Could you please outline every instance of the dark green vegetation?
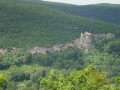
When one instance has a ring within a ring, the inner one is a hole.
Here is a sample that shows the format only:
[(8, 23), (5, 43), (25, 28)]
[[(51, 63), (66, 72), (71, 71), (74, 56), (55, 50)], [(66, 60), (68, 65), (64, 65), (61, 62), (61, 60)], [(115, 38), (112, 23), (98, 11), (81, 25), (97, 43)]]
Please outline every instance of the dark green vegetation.
[(75, 15), (84, 17), (89, 18), (95, 20), (99, 20), (115, 24), (120, 24), (120, 5), (116, 6), (118, 5), (113, 5), (105, 4), (101, 5), (103, 4), (98, 5), (100, 4), (96, 5), (91, 5), (81, 6), (67, 5), (57, 4), (59, 5), (54, 4), (50, 5), (52, 4), (48, 4), (49, 7), (57, 9), (61, 11), (69, 13)]
[[(0, 90), (4, 89), (13, 90), (42, 90), (40, 89), (47, 90), (78, 90), (120, 90), (120, 45), (120, 25), (111, 24), (100, 21), (88, 19), (81, 17), (68, 14), (69, 13), (61, 12), (54, 8), (50, 8), (49, 3), (44, 3), (22, 2), (19, 0), (0, 0), (0, 48), (6, 48), (10, 49), (12, 47), (20, 47), (24, 49), (32, 47), (37, 46), (51, 47), (53, 45), (73, 40), (78, 37), (79, 37), (81, 32), (87, 31), (93, 33), (104, 33), (111, 32), (115, 34), (116, 38), (113, 40), (101, 40), (94, 43), (97, 50), (94, 52), (85, 53), (82, 49), (73, 48), (60, 52), (49, 53), (45, 55), (40, 54), (36, 54), (32, 55), (32, 54), (25, 51), (22, 51), (16, 54), (10, 53), (3, 55), (0, 54), (0, 72), (2, 75), (0, 73)], [(54, 69), (54, 74), (53, 72), (49, 75), (51, 69)], [(91, 65), (95, 67), (90, 67), (86, 69), (83, 69)]]
[(20, 2), (16, 0), (11, 0), (7, 1), (3, 0), (0, 0), (0, 44), (0, 48), (19, 47), (24, 48), (28, 48), (36, 46), (40, 46), (49, 47), (53, 45), (70, 41), (80, 36), (80, 33), (86, 31), (93, 33), (105, 33), (110, 32), (115, 33), (117, 37), (120, 37), (120, 26), (118, 25), (114, 25), (106, 23), (99, 21), (91, 20), (80, 17), (70, 15), (50, 8), (46, 6), (41, 4)]
[(4, 75), (0, 74), (0, 90), (1, 90), (6, 87), (6, 86), (8, 82), (8, 81)]
[[(120, 41), (109, 41), (108, 43), (104, 43), (102, 47), (103, 47), (103, 49), (95, 52), (84, 53), (83, 50), (73, 48), (61, 52), (49, 53), (45, 55), (39, 54), (32, 55), (29, 53), (23, 52), (16, 54), (14, 54), (10, 53), (4, 56), (2, 54), (0, 57), (0, 69), (4, 75), (6, 75), (9, 82), (7, 86), (8, 89), (9, 87), (9, 90), (14, 90), (18, 89), (27, 90), (34, 90), (34, 89), (38, 90), (44, 87), (45, 89), (46, 90), (49, 90), (51, 88), (53, 90), (55, 90), (52, 88), (58, 88), (58, 86), (62, 84), (63, 85), (56, 90), (61, 90), (61, 88), (69, 88), (65, 90), (73, 90), (72, 88), (76, 88), (75, 90), (78, 90), (86, 87), (86, 90), (89, 90), (89, 88), (92, 88), (96, 90), (99, 90), (99, 88), (102, 88), (102, 90), (106, 90), (106, 88), (111, 88), (113, 87), (108, 85), (110, 84), (115, 84), (115, 78), (119, 76), (120, 76), (120, 57), (118, 51), (111, 51), (109, 54), (108, 50), (109, 51), (114, 48), (112, 47), (111, 46), (111, 42), (117, 42), (119, 43)], [(93, 73), (89, 71), (83, 70), (84, 71), (79, 71), (90, 65), (96, 66), (95, 67), (96, 69)], [(49, 75), (51, 69), (52, 69), (56, 72), (53, 76)], [(116, 86), (114, 85), (113, 88), (119, 88), (120, 81), (116, 79), (118, 83)], [(120, 47), (120, 43), (119, 46), (115, 43), (113, 43), (112, 46), (114, 45), (114, 47)], [(73, 78), (75, 74), (78, 75), (78, 78)], [(91, 76), (87, 76), (92, 74), (96, 75), (96, 77)], [(80, 79), (82, 81), (78, 82), (79, 77), (84, 79)], [(59, 76), (62, 75), (57, 73), (59, 73), (64, 73), (63, 76)], [(57, 79), (62, 79), (62, 81), (58, 82), (59, 80)], [(47, 76), (49, 79), (44, 80)], [(110, 90), (118, 90), (116, 89), (107, 89)], [(69, 86), (65, 87), (63, 87), (67, 84)], [(73, 87), (69, 87), (71, 86), (71, 84), (73, 84), (73, 85)], [(75, 82), (73, 83), (72, 82), (72, 80), (74, 81), (75, 79)], [(106, 72), (107, 73), (102, 73), (102, 72)], [(47, 85), (46, 87), (43, 85)], [(77, 83), (79, 84), (75, 84), (74, 83)], [(65, 82), (63, 82), (63, 81), (65, 80)], [(45, 88), (49, 88), (49, 89), (47, 89)], [(49, 84), (52, 83), (54, 84)], [(96, 71), (97, 69), (97, 73)], [(65, 73), (65, 77), (64, 76)], [(109, 78), (109, 82), (108, 80)], [(40, 84), (41, 82), (41, 86)]]
[(66, 74), (62, 73), (58, 74), (54, 73), (54, 71), (51, 71), (51, 72), (47, 79), (43, 79), (41, 82), (41, 86), (43, 89), (44, 90), (113, 90), (112, 85), (110, 85), (109, 80), (107, 78), (105, 73), (100, 72), (96, 71), (94, 67), (90, 67), (81, 71), (72, 71), (67, 77)]
[(21, 0), (24, 1), (36, 3), (40, 3), (49, 7), (52, 8), (68, 13), (73, 15), (80, 16), (88, 18), (95, 20), (99, 20), (115, 24), (120, 24), (120, 5), (118, 4), (119, 5), (115, 4), (110, 4), (104, 3), (106, 4), (102, 3), (104, 4), (97, 4), (89, 5), (79, 6), (67, 4), (59, 3), (44, 2), (39, 0)]

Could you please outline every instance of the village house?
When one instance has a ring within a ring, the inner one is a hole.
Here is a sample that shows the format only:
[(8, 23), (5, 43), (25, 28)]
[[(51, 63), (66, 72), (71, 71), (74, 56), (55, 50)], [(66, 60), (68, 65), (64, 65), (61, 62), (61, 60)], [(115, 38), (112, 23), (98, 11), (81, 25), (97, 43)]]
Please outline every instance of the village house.
[(32, 53), (30, 54), (37, 54), (35, 53), (42, 54), (46, 54), (47, 50), (48, 49), (40, 47), (37, 47), (27, 50)]
[(4, 50), (5, 49), (0, 49), (0, 54), (4, 54), (3, 55), (7, 54), (7, 50), (6, 49)]

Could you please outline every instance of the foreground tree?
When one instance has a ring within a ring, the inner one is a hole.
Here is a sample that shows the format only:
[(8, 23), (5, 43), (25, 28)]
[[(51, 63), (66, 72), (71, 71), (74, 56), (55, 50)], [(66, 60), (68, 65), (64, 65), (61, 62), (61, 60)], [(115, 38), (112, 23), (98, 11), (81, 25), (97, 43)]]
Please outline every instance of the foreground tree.
[(56, 73), (52, 70), (50, 74), (47, 78), (42, 80), (40, 84), (42, 89), (43, 90), (113, 90), (113, 88), (110, 84), (109, 80), (107, 78), (106, 73), (96, 71), (94, 67), (91, 66), (83, 70), (79, 71), (72, 71), (67, 77), (66, 74), (61, 73), (57, 74), (54, 74)]
[(4, 75), (2, 74), (0, 74), (0, 90), (3, 90), (6, 86), (8, 82), (8, 81)]
[(116, 90), (120, 90), (120, 77), (117, 77), (115, 80), (115, 84)]

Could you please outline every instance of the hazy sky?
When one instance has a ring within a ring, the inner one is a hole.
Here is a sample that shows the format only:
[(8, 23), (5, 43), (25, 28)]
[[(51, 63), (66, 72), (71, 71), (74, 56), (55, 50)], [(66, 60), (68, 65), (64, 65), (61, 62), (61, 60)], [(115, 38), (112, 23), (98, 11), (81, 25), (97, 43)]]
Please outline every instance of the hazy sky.
[(107, 3), (120, 4), (120, 0), (44, 0), (42, 1), (47, 1), (58, 2), (67, 3), (79, 5), (83, 5), (90, 4), (103, 3)]

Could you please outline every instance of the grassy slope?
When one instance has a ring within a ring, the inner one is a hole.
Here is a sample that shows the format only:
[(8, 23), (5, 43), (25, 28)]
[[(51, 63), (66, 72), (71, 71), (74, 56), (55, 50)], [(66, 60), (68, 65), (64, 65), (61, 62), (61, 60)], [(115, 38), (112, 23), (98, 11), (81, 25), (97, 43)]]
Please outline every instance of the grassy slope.
[(55, 44), (63, 43), (67, 41), (70, 41), (78, 37), (79, 37), (80, 33), (86, 31), (92, 32), (95, 33), (105, 33), (109, 32), (116, 33), (119, 38), (120, 34), (120, 26), (110, 24), (98, 21), (86, 19), (81, 17), (74, 16), (61, 12), (57, 11), (46, 6), (41, 4), (19, 2), (15, 0), (4, 1), (6, 0), (0, 0), (0, 48), (18, 47), (27, 48), (36, 46), (40, 46), (49, 47)]

